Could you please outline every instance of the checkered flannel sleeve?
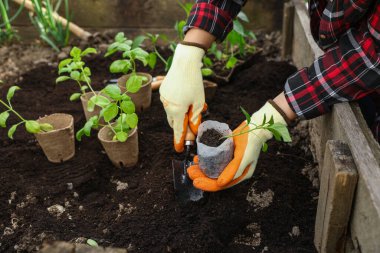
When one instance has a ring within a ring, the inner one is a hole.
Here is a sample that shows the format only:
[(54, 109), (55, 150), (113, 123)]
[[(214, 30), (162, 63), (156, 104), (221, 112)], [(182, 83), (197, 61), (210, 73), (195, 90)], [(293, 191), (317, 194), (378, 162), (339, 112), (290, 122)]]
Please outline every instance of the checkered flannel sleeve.
[(195, 27), (206, 31), (214, 35), (217, 39), (217, 41), (223, 41), (228, 34), (233, 28), (233, 20), (237, 15), (240, 11), (246, 0), (197, 0), (190, 13), (190, 15), (184, 28), (185, 33), (190, 29)]
[(332, 105), (340, 102), (357, 100), (380, 88), (380, 48), (372, 35), (368, 32), (360, 32), (352, 28), (341, 37), (337, 46), (330, 49), (322, 56), (318, 59), (308, 68), (302, 69), (287, 79), (285, 86), (285, 95), (289, 104), (298, 116), (308, 119), (316, 117), (329, 111)]

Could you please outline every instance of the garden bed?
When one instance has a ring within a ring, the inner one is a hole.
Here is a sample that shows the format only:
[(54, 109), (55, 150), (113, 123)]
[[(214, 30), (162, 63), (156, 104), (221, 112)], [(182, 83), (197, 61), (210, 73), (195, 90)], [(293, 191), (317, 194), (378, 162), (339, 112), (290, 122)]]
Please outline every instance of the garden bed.
[[(112, 166), (96, 137), (86, 138), (76, 145), (76, 154), (73, 159), (62, 164), (49, 163), (33, 137), (21, 131), (16, 132), (14, 142), (6, 139), (6, 131), (0, 131), (0, 252), (25, 252), (36, 251), (44, 241), (59, 240), (63, 241), (82, 242), (87, 238), (95, 239), (100, 245), (127, 248), (132, 252), (314, 252), (313, 238), (317, 191), (303, 174), (312, 164), (312, 158), (305, 143), (305, 133), (293, 130), (295, 142), (290, 145), (271, 141), (268, 152), (262, 154), (253, 178), (231, 189), (216, 193), (208, 194), (199, 202), (180, 205), (174, 197), (171, 166), (171, 159), (184, 157), (175, 153), (172, 144), (172, 133), (166, 121), (165, 113), (160, 102), (158, 93), (153, 93), (152, 107), (140, 115), (139, 129), (140, 155), (138, 165), (127, 169), (117, 169)], [(255, 64), (235, 74), (231, 82), (217, 90), (214, 100), (209, 102), (209, 112), (206, 118), (228, 123), (231, 128), (237, 127), (244, 117), (239, 110), (239, 105), (252, 113), (282, 90), (285, 79), (297, 69), (284, 62), (267, 62), (264, 57), (257, 57)], [(56, 112), (72, 114), (75, 120), (75, 130), (81, 129), (85, 121), (80, 102), (69, 102), (69, 96), (76, 88), (75, 84), (54, 85), (57, 72), (55, 67), (44, 64), (23, 75), (22, 81), (16, 84), (22, 88), (14, 98), (15, 108), (27, 118), (35, 118)], [(107, 80), (116, 77), (109, 75), (108, 70), (111, 59), (96, 57), (89, 61), (93, 74), (93, 84), (98, 88), (103, 87)], [(47, 208), (58, 204), (66, 209), (60, 216), (48, 212)], [(0, 94), (5, 97), (5, 88)]]

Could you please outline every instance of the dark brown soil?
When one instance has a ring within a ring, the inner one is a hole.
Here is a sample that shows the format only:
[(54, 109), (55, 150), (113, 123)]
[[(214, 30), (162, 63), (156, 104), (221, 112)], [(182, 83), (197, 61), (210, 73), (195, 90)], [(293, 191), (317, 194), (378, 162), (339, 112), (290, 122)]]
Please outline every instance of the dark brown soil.
[[(21, 128), (16, 132), (14, 142), (7, 139), (5, 130), (0, 130), (0, 252), (27, 252), (36, 251), (43, 241), (59, 240), (80, 242), (85, 238), (92, 238), (101, 245), (129, 248), (131, 252), (296, 252), (315, 252), (313, 245), (314, 217), (316, 211), (315, 190), (308, 179), (301, 174), (301, 170), (311, 163), (312, 157), (299, 146), (270, 142), (269, 151), (261, 156), (253, 178), (225, 191), (209, 194), (199, 202), (179, 205), (174, 196), (171, 166), (171, 158), (183, 159), (182, 155), (176, 154), (172, 146), (172, 133), (166, 121), (165, 113), (160, 102), (158, 93), (154, 93), (151, 108), (140, 115), (139, 128), (140, 158), (137, 166), (127, 169), (115, 169), (109, 161), (95, 135), (76, 144), (76, 156), (71, 160), (62, 164), (52, 164), (48, 162), (33, 136), (26, 134)], [(281, 90), (285, 80), (296, 69), (284, 62), (267, 62), (262, 61), (236, 75), (231, 83), (219, 89), (213, 101), (209, 102), (209, 113), (206, 118), (228, 123), (233, 130), (243, 119), (238, 106), (243, 106), (251, 113), (260, 108), (266, 100), (273, 97)], [(85, 121), (80, 102), (74, 103), (69, 101), (69, 95), (78, 88), (74, 83), (55, 85), (56, 69), (46, 64), (25, 74), (18, 85), (23, 89), (14, 96), (14, 106), (24, 117), (32, 119), (55, 112), (68, 113), (74, 116), (76, 129), (82, 127)], [(99, 57), (91, 60), (94, 84), (99, 88), (103, 87), (107, 80), (115, 77), (108, 74), (109, 59)], [(48, 212), (47, 208), (56, 204), (66, 207), (65, 212), (58, 217)], [(289, 234), (295, 226), (301, 231), (298, 236)], [(5, 90), (1, 90), (1, 96), (5, 97)]]
[(219, 132), (214, 129), (209, 129), (202, 133), (200, 140), (200, 142), (208, 146), (213, 147), (217, 147), (223, 143), (225, 139), (222, 139), (223, 135)]

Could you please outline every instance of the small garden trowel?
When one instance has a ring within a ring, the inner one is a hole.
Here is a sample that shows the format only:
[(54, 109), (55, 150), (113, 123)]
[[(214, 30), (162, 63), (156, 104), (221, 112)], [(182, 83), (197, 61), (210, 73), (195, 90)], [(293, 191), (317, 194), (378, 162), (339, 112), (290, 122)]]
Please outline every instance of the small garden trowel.
[(197, 201), (203, 198), (203, 191), (198, 189), (193, 186), (192, 180), (188, 177), (187, 169), (192, 163), (190, 155), (191, 150), (195, 143), (195, 136), (189, 128), (187, 134), (185, 138), (185, 160), (181, 161), (177, 160), (172, 160), (173, 176), (174, 187), (177, 198), (182, 202), (193, 201)]

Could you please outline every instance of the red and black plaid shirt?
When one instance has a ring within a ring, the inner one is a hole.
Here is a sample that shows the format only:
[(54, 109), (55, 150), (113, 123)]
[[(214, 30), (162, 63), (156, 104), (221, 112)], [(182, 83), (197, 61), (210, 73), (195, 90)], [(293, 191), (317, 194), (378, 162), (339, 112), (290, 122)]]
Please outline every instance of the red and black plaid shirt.
[[(310, 0), (311, 29), (314, 37), (320, 47), (325, 50), (325, 54), (319, 58), (309, 67), (300, 70), (289, 78), (285, 85), (285, 94), (288, 102), (298, 116), (309, 119), (328, 112), (333, 104), (341, 102), (357, 100), (375, 91), (379, 91), (380, 85), (380, 0)], [(219, 40), (223, 40), (232, 28), (232, 21), (237, 15), (245, 1), (233, 0), (198, 0), (191, 12), (185, 31), (192, 27), (198, 27), (215, 35)]]

